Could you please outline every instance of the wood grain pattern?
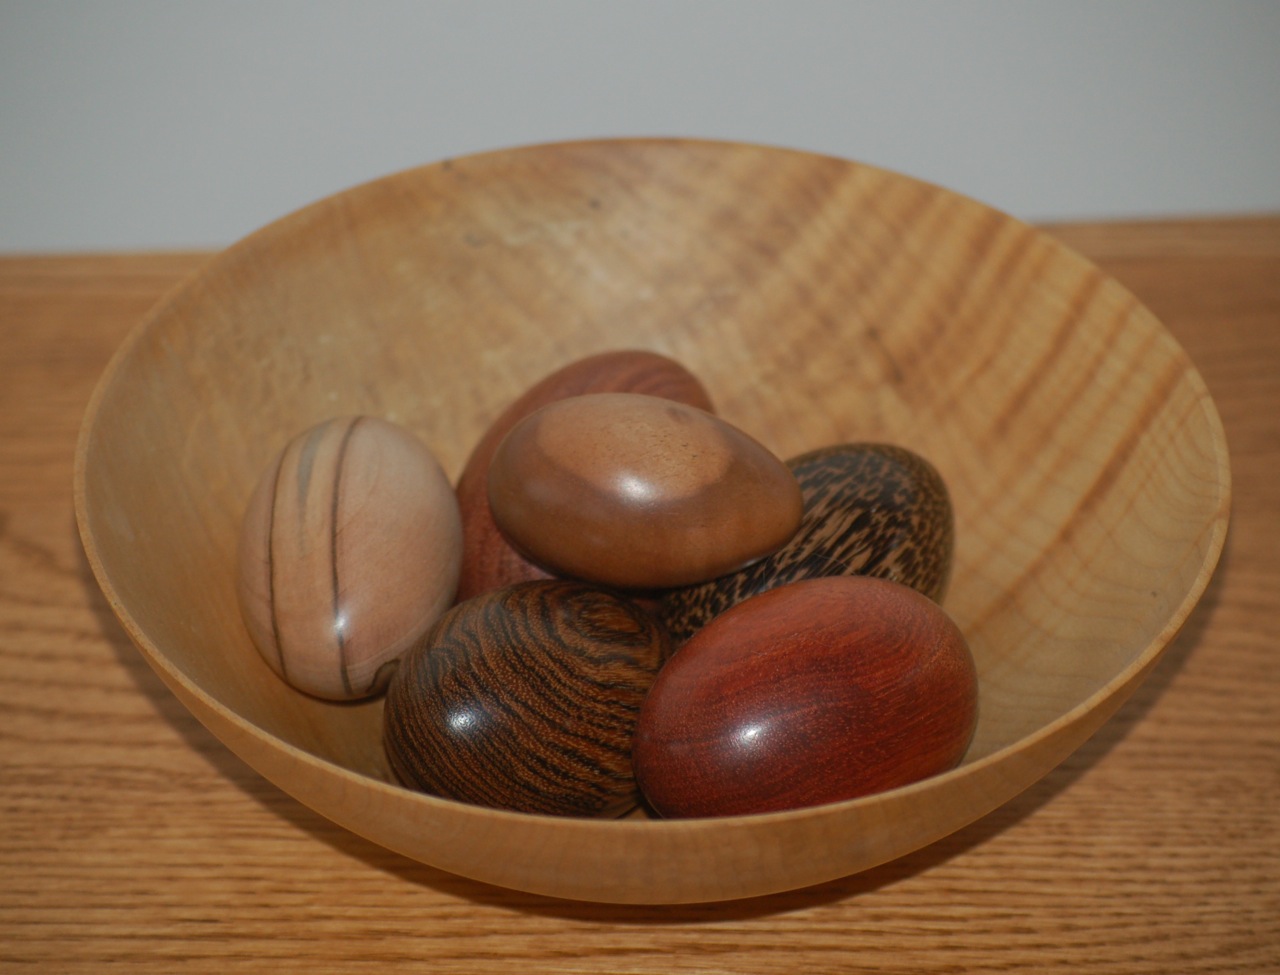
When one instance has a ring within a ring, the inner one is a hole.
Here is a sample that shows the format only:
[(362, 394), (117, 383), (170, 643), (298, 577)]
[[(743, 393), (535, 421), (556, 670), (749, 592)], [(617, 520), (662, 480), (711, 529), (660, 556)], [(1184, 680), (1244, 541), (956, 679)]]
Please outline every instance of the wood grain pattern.
[(911, 784), (955, 767), (964, 756), (975, 727), (978, 691), (974, 662), (961, 631), (935, 601), (901, 583), (865, 576), (838, 575), (797, 581), (754, 595), (716, 617), (684, 644), (661, 671), (641, 709), (634, 744), (635, 777), (651, 806), (664, 817), (728, 816), (772, 812), (841, 801)]
[(671, 648), (667, 634), (646, 611), (608, 591), (580, 583), (544, 580), (517, 584), (473, 598), (453, 608), (405, 658), (387, 692), (384, 741), (396, 777), (411, 788), (479, 805), (550, 815), (618, 816), (640, 802), (630, 755), (639, 710)]
[[(602, 141), (522, 148), (417, 168), (356, 188), (289, 216), (221, 253), (134, 332), (96, 390), (78, 445), (74, 498), (87, 560), (125, 629), (173, 693), (243, 760), (319, 813), (385, 846), (438, 868), (504, 887), (583, 900), (647, 904), (736, 899), (822, 883), (901, 857), (968, 825), (1032, 785), (1094, 733), (1142, 682), (1207, 584), (1225, 535), (1231, 486), (1221, 425), (1200, 376), (1156, 318), (1115, 281), (1035, 229), (935, 186), (851, 162), (769, 148), (683, 140)], [(337, 414), (381, 415), (416, 433), (452, 471), (484, 430), (483, 416), (551, 367), (624, 342), (670, 354), (704, 382), (724, 418), (782, 457), (853, 439), (891, 440), (930, 458), (950, 488), (956, 517), (956, 566), (946, 608), (965, 633), (978, 667), (981, 703), (972, 745), (958, 768), (903, 789), (771, 816), (652, 822), (539, 817), (451, 802), (392, 786), (381, 748), (379, 701), (352, 708), (308, 698), (271, 679), (237, 615), (232, 565), (239, 516), (273, 435)]]
[(561, 400), (536, 411), (515, 426), (495, 452), (489, 475), (489, 503), (495, 522), (518, 551), (558, 574), (622, 588), (645, 590), (698, 583), (737, 569), (774, 552), (796, 533), (804, 507), (798, 483), (784, 464), (751, 436), (714, 415), (683, 404), (636, 393), (597, 393)]
[(393, 966), (462, 973), (513, 971), (756, 972), (809, 971), (1195, 973), (1264, 972), (1280, 968), (1280, 781), (1279, 693), (1271, 635), (1280, 575), (1274, 555), (1274, 526), (1280, 515), (1280, 418), (1266, 405), (1280, 402), (1280, 218), (1270, 218), (1056, 227), (1052, 233), (1096, 260), (1159, 315), (1196, 363), (1216, 401), (1232, 447), (1234, 512), (1227, 551), (1207, 594), (1151, 675), (1110, 722), (1043, 781), (973, 825), (898, 862), (814, 888), (739, 902), (683, 907), (623, 907), (563, 902), (493, 888), (414, 863), (343, 830), (289, 797), (230, 754), (171, 694), (128, 641), (86, 569), (71, 518), (72, 448), (89, 393), (113, 351), (150, 306), (207, 255), (101, 255), (0, 258), (0, 633), (0, 969), (97, 973), (114, 967), (144, 973), (306, 970), (356, 973)]
[[(77, 450), (76, 509), (87, 559), (127, 632), (176, 696), (249, 765), (330, 819), (424, 863), (505, 887), (583, 900), (663, 903), (727, 900), (820, 883), (894, 859), (960, 829), (1036, 782), (1100, 726), (1146, 676), (1207, 583), (1225, 537), (1231, 483), (1219, 419), (1195, 369), (1149, 311), (1106, 275), (1035, 230), (939, 187), (857, 163), (770, 148), (678, 139), (606, 140), (503, 151), (397, 173), (295, 213), (224, 251), (137, 329), (96, 390)], [(705, 383), (725, 419), (782, 456), (858, 438), (893, 440), (930, 458), (950, 487), (956, 515), (955, 579), (946, 606), (973, 648), (982, 700), (972, 746), (958, 768), (912, 787), (772, 816), (655, 823), (542, 818), (460, 804), (390, 786), (379, 730), (379, 702), (353, 709), (308, 699), (269, 679), (238, 618), (228, 551), (265, 442), (337, 412), (388, 417), (422, 438), (450, 471), (485, 429), (479, 417), (551, 367), (623, 341), (672, 354)]]

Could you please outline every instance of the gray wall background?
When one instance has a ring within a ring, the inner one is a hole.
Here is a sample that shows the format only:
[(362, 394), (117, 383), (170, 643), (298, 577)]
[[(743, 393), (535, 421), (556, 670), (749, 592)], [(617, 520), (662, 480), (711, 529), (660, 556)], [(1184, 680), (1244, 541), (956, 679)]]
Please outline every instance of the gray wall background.
[(413, 3), (394, 0), (0, 0), (0, 251), (220, 247), (306, 202), (391, 171), (451, 156), (525, 143), (603, 136), (684, 135), (778, 144), (859, 159), (939, 183), (1029, 220), (1197, 215), (1280, 209), (1280, 2), (1276, 0), (882, 0), (430, 0)]

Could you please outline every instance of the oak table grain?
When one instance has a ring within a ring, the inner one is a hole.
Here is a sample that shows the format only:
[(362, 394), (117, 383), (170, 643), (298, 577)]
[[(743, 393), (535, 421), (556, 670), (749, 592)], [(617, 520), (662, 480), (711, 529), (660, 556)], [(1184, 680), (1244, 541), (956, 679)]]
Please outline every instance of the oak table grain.
[(1045, 779), (995, 812), (941, 842), (869, 872), (801, 891), (715, 905), (641, 908), (564, 902), (493, 888), (408, 861), (329, 824), (244, 766), (180, 706), (130, 645), (86, 568), (72, 514), (72, 456), (80, 419), (94, 384), (116, 346), (160, 296), (208, 257), (200, 253), (0, 257), (0, 971), (97, 972), (732, 972), (1280, 972), (1280, 558), (1280, 215), (1243, 218), (1061, 225), (1045, 228), (1110, 272), (1161, 317), (1201, 371), (1224, 419), (1233, 468), (1233, 521), (1223, 558), (1204, 598), (1147, 681), (1102, 730)]

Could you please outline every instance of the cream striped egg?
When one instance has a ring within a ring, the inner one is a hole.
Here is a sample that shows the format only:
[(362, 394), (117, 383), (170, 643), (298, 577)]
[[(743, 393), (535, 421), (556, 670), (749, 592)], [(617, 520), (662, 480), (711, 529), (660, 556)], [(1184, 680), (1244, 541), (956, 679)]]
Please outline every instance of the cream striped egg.
[(270, 667), (294, 688), (324, 699), (354, 700), (384, 691), (398, 660), (450, 606), (456, 590), (461, 560), (461, 523), (455, 493), (435, 457), (421, 441), (396, 424), (372, 416), (347, 416), (322, 422), (294, 437), (265, 470), (244, 515), (238, 557), (240, 606), (252, 640)]

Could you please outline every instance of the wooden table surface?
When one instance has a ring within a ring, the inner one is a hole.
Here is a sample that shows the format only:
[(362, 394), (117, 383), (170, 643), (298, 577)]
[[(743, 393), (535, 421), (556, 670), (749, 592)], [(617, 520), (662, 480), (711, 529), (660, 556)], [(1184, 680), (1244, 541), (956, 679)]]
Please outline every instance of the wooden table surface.
[(1204, 599), (1149, 679), (1113, 720), (1067, 762), (1008, 805), (944, 841), (881, 868), (814, 888), (742, 902), (690, 907), (634, 908), (563, 902), (487, 887), (401, 858), (331, 825), (245, 767), (179, 705), (130, 644), (99, 593), (79, 546), (72, 509), (72, 455), (82, 411), (110, 354), (158, 297), (205, 258), (200, 254), (0, 258), (0, 970), (66, 972), (298, 971), (565, 972), (1280, 972), (1280, 578), (1280, 216), (1243, 219), (1057, 226), (1048, 229), (1119, 278), (1165, 322), (1202, 372), (1225, 422), (1235, 480), (1233, 520), (1224, 556)]

